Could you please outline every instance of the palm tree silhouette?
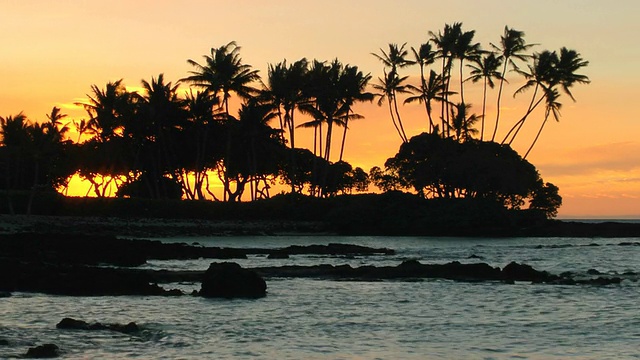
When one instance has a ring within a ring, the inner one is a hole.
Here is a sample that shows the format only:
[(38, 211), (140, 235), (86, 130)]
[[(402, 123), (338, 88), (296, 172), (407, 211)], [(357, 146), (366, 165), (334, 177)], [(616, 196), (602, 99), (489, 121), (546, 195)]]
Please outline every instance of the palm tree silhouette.
[[(249, 84), (259, 81), (258, 70), (252, 70), (251, 65), (243, 64), (239, 53), (240, 49), (234, 41), (229, 43), (218, 48), (211, 48), (211, 55), (204, 55), (205, 62), (203, 66), (190, 58), (187, 62), (197, 70), (189, 71), (191, 75), (180, 80), (189, 83), (194, 86), (203, 88), (217, 96), (222, 92), (222, 104), (226, 117), (225, 121), (231, 121), (229, 106), (229, 99), (232, 92), (238, 95), (241, 98), (246, 99), (259, 92)], [(225, 172), (223, 177), (224, 191), (225, 202), (231, 193), (229, 179)], [(230, 158), (231, 146), (231, 133), (229, 132), (226, 148), (226, 154), (225, 158), (228, 162)], [(231, 165), (226, 163), (225, 167)]]
[(472, 69), (469, 76), (465, 81), (471, 80), (474, 84), (475, 83), (481, 80), (483, 81), (483, 96), (481, 121), (480, 140), (483, 141), (484, 137), (486, 107), (487, 91), (487, 86), (493, 89), (495, 86), (494, 79), (503, 80), (501, 73), (498, 70), (502, 64), (502, 60), (494, 52), (490, 52), (480, 59), (476, 59), (473, 64), (466, 65)]
[[(384, 73), (384, 78), (379, 78), (379, 84), (373, 85), (374, 89), (379, 90), (380, 101), (378, 102), (379, 106), (385, 97), (388, 101), (392, 120), (403, 142), (408, 141), (399, 112), (397, 104), (397, 93), (408, 93), (407, 87), (403, 84), (409, 76), (400, 77), (397, 70), (413, 64), (414, 62), (406, 59), (408, 52), (405, 48), (406, 42), (399, 47), (397, 44), (391, 43), (387, 52), (380, 48), (380, 54), (370, 53), (375, 57), (382, 62), (385, 68)], [(391, 70), (389, 72), (385, 71), (387, 67)], [(393, 113), (395, 110), (395, 118)]]
[(495, 127), (490, 141), (494, 141), (499, 126), (501, 97), (502, 95), (503, 86), (508, 65), (511, 65), (513, 69), (518, 69), (517, 65), (512, 59), (517, 59), (523, 61), (527, 60), (532, 56), (522, 53), (536, 44), (527, 44), (524, 39), (524, 32), (509, 28), (508, 26), (505, 26), (504, 32), (500, 40), (500, 44), (498, 45), (490, 44), (499, 53), (499, 57), (503, 63), (503, 68), (501, 74), (499, 88), (497, 98)]
[(407, 88), (417, 95), (406, 98), (404, 103), (411, 103), (415, 101), (421, 102), (425, 104), (425, 106), (430, 126), (429, 131), (431, 133), (435, 131), (437, 127), (434, 123), (432, 116), (432, 101), (443, 102), (447, 100), (442, 96), (445, 94), (450, 95), (454, 93), (444, 91), (445, 86), (445, 82), (440, 74), (437, 74), (434, 70), (430, 70), (429, 78), (422, 82), (422, 86), (418, 88), (412, 85), (407, 85)]
[(95, 85), (91, 85), (92, 95), (87, 95), (89, 101), (82, 103), (76, 103), (76, 105), (82, 105), (90, 116), (88, 128), (95, 129), (98, 139), (103, 142), (108, 140), (115, 136), (119, 130), (121, 130), (127, 117), (131, 115), (132, 110), (132, 93), (128, 93), (121, 79), (114, 82), (108, 82), (104, 90)]
[(360, 71), (357, 66), (351, 66), (347, 64), (344, 68), (340, 76), (338, 86), (341, 93), (343, 110), (345, 114), (343, 122), (344, 124), (344, 129), (342, 137), (339, 161), (342, 161), (343, 157), (349, 120), (354, 119), (360, 119), (363, 117), (357, 114), (352, 114), (352, 107), (357, 102), (372, 101), (374, 97), (372, 93), (366, 91), (368, 83), (371, 78), (370, 74), (365, 74)]
[[(434, 124), (431, 115), (431, 105), (430, 101), (436, 98), (437, 93), (434, 93), (431, 97), (430, 91), (433, 87), (428, 85), (425, 75), (425, 68), (434, 63), (437, 57), (437, 52), (434, 51), (430, 42), (421, 44), (418, 51), (412, 47), (411, 49), (415, 58), (415, 63), (419, 64), (420, 72), (421, 86), (418, 88), (412, 85), (407, 86), (414, 92), (420, 94), (419, 96), (415, 96), (405, 99), (404, 104), (416, 101), (422, 102), (424, 103), (429, 122), (429, 132), (432, 132), (434, 128)], [(430, 74), (430, 83), (433, 79)], [(431, 70), (432, 73), (436, 73)]]
[(460, 30), (457, 34), (457, 38), (455, 41), (452, 51), (452, 57), (458, 59), (460, 62), (459, 68), (460, 88), (460, 95), (461, 103), (465, 103), (464, 96), (464, 78), (463, 74), (464, 66), (464, 61), (467, 60), (475, 62), (480, 58), (482, 52), (480, 43), (473, 43), (473, 39), (475, 34), (475, 30), (467, 31)]
[[(378, 77), (378, 83), (371, 86), (379, 92), (375, 95), (379, 97), (378, 106), (381, 106), (385, 99), (387, 100), (390, 114), (393, 124), (403, 142), (408, 142), (408, 139), (404, 130), (397, 105), (397, 93), (409, 93), (408, 86), (403, 84), (409, 76), (399, 77), (397, 73), (393, 71), (387, 73), (385, 69), (383, 78)], [(394, 108), (395, 110), (395, 116), (394, 113)]]
[(441, 111), (442, 132), (443, 136), (448, 136), (450, 127), (449, 114), (449, 105), (452, 103), (449, 101), (451, 72), (454, 54), (456, 50), (456, 44), (461, 36), (462, 32), (462, 23), (455, 22), (453, 25), (445, 24), (444, 30), (437, 33), (430, 31), (431, 41), (435, 44), (438, 49), (438, 57), (442, 59), (441, 73), (445, 82), (442, 95), (445, 100), (442, 104)]

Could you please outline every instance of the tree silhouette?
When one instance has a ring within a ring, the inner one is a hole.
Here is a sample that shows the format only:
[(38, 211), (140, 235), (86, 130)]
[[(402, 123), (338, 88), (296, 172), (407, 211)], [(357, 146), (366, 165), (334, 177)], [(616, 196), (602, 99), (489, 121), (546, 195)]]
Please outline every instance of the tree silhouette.
[(494, 130), (490, 141), (494, 141), (499, 126), (501, 99), (503, 86), (508, 65), (511, 65), (513, 69), (518, 69), (518, 67), (514, 61), (514, 59), (525, 61), (530, 58), (530, 55), (522, 53), (536, 44), (527, 44), (524, 39), (524, 32), (508, 28), (510, 27), (505, 26), (504, 32), (501, 37), (499, 45), (490, 44), (499, 53), (499, 57), (503, 64), (503, 69), (500, 77), (500, 81), (497, 99), (496, 112), (496, 118)]
[(486, 113), (487, 86), (493, 89), (495, 86), (494, 79), (505, 81), (498, 70), (502, 64), (502, 60), (494, 52), (490, 52), (481, 58), (474, 60), (475, 64), (467, 65), (472, 69), (469, 77), (465, 81), (471, 80), (474, 84), (475, 83), (481, 80), (483, 81), (483, 94), (481, 119), (480, 140), (484, 140), (485, 119)]

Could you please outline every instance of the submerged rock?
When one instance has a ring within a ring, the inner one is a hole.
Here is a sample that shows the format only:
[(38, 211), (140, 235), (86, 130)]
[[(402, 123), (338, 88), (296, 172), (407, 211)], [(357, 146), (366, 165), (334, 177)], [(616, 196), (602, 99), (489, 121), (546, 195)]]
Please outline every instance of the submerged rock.
[(25, 358), (55, 358), (60, 356), (60, 350), (58, 346), (54, 344), (44, 344), (31, 348), (30, 347), (25, 355)]
[(88, 323), (84, 321), (71, 318), (65, 318), (56, 325), (56, 328), (61, 329), (84, 330), (109, 330), (123, 333), (128, 334), (136, 333), (141, 330), (135, 322), (131, 322), (125, 325), (121, 324), (103, 324), (98, 322), (94, 323)]
[(254, 271), (242, 268), (239, 264), (226, 262), (224, 263), (212, 263), (204, 275), (201, 290), (199, 294), (204, 297), (239, 298), (257, 298), (266, 296), (266, 283), (264, 279)]

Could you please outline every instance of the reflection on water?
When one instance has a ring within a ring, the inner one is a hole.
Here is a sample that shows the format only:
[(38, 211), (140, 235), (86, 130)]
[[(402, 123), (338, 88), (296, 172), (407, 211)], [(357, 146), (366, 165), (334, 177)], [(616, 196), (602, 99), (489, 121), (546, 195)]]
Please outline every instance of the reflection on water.
[[(572, 357), (581, 359), (638, 358), (640, 320), (637, 315), (640, 284), (628, 281), (616, 286), (563, 286), (486, 283), (463, 283), (440, 280), (413, 282), (392, 281), (360, 282), (299, 279), (268, 279), (268, 297), (256, 300), (220, 300), (191, 297), (89, 297), (79, 298), (20, 293), (0, 300), (0, 339), (7, 339), (9, 346), (0, 346), (0, 359), (24, 354), (29, 346), (50, 342), (58, 344), (65, 352), (64, 359), (108, 358), (113, 359), (197, 359), (208, 358), (227, 359), (242, 358), (277, 359), (511, 359), (515, 358), (552, 359)], [(347, 258), (340, 257), (294, 256), (290, 259), (272, 260), (255, 256), (241, 262), (245, 266), (333, 263), (338, 264), (397, 264), (407, 257), (434, 264), (455, 260), (472, 262), (483, 261), (500, 267), (511, 261), (526, 262), (541, 270), (585, 272), (592, 268), (611, 273), (640, 270), (640, 246), (619, 246), (623, 242), (638, 242), (638, 239), (443, 239), (364, 237), (352, 238), (330, 237), (241, 237), (223, 238), (171, 239), (213, 246), (266, 247), (342, 242), (397, 249), (397, 255)], [(91, 322), (114, 323), (136, 322), (145, 330), (133, 336), (106, 331), (64, 331), (55, 329), (55, 324), (67, 316)], [(153, 262), (146, 267), (207, 268), (210, 259), (183, 262)], [(473, 253), (482, 259), (467, 259)]]

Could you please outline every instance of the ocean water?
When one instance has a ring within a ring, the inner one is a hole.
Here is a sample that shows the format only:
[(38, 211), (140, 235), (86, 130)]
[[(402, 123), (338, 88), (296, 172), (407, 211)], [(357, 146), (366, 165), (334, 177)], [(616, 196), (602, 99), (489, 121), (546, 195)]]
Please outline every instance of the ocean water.
[[(255, 256), (237, 262), (246, 267), (319, 264), (396, 265), (407, 259), (416, 259), (424, 263), (483, 262), (502, 267), (512, 261), (530, 264), (537, 269), (558, 274), (569, 270), (577, 277), (593, 277), (586, 273), (592, 268), (608, 275), (625, 274), (622, 284), (602, 286), (573, 286), (518, 283), (512, 285), (492, 282), (467, 283), (444, 280), (366, 282), (268, 278), (268, 297), (255, 300), (219, 300), (188, 296), (174, 297), (121, 296), (117, 297), (73, 297), (23, 293), (0, 299), (0, 340), (8, 341), (8, 345), (0, 345), (0, 358), (16, 358), (36, 344), (55, 343), (64, 351), (63, 359), (507, 359), (640, 359), (640, 238), (532, 238), (498, 239), (388, 237), (282, 236), (278, 237), (210, 237), (161, 239), (170, 242), (183, 242), (214, 246), (279, 248), (294, 244), (323, 244), (337, 242), (396, 249), (397, 254), (390, 256), (333, 257), (302, 255), (278, 260)], [(66, 316), (91, 322), (114, 323), (136, 322), (143, 330), (134, 336), (107, 331), (58, 330), (54, 326)], [(143, 268), (205, 270), (212, 260), (151, 261)], [(165, 288), (198, 289), (199, 284), (165, 284)], [(473, 254), (481, 259), (468, 259)]]

